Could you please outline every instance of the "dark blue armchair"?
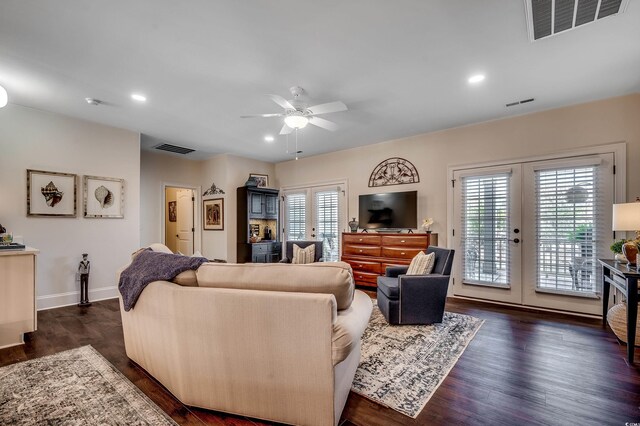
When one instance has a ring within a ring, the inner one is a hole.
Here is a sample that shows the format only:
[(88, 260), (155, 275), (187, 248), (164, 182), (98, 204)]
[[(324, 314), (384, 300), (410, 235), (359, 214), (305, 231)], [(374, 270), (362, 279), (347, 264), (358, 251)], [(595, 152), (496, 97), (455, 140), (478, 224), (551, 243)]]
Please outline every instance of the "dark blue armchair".
[(377, 304), (387, 321), (392, 325), (405, 324), (429, 324), (442, 322), (448, 287), (454, 255), (454, 250), (428, 246), (426, 254), (435, 253), (435, 261), (432, 273), (425, 275), (405, 275), (409, 266), (395, 267), (387, 267), (385, 275), (377, 278)]

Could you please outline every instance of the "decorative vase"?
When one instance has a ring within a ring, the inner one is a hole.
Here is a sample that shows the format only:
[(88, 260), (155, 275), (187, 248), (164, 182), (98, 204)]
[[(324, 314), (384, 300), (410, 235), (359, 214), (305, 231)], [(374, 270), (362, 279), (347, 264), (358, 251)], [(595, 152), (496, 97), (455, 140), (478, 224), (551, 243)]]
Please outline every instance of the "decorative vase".
[(352, 233), (358, 232), (357, 231), (359, 224), (355, 217), (348, 223), (349, 228)]
[(615, 256), (615, 261), (622, 264), (626, 264), (628, 262), (627, 259), (624, 254), (620, 253), (616, 253)]
[(638, 253), (638, 247), (636, 242), (634, 241), (629, 241), (622, 245), (622, 251), (627, 260), (630, 266), (631, 265), (635, 265), (636, 257)]

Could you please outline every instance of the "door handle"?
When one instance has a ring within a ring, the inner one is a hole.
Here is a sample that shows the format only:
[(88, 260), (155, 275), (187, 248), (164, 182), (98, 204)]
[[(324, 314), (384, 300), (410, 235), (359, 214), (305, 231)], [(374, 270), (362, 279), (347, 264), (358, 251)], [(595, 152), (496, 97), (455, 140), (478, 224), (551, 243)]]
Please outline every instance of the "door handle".
[(511, 241), (517, 244), (518, 243), (521, 241), (517, 238), (514, 239), (510, 240), (512, 239), (508, 240)]
[(179, 234), (176, 234), (176, 237), (179, 238)]
[(315, 238), (317, 236), (315, 234), (311, 234), (311, 236)]

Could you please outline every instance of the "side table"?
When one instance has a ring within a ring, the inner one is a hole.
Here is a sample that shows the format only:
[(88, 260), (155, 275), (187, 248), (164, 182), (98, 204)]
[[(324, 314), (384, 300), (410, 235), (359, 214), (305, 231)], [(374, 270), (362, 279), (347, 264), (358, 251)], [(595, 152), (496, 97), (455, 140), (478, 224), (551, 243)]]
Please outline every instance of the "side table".
[(638, 278), (640, 278), (640, 273), (635, 266), (630, 268), (613, 260), (598, 259), (602, 266), (603, 300), (603, 325), (607, 323), (608, 302), (609, 298), (610, 288), (611, 284), (625, 295), (627, 302), (627, 356), (630, 364), (634, 364), (634, 358), (636, 327), (638, 304)]

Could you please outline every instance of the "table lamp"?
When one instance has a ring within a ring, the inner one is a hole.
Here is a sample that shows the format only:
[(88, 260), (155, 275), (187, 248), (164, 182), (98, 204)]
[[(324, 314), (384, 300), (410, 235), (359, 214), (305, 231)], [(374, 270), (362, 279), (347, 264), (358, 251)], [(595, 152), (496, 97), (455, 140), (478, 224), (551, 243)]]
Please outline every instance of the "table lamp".
[(635, 240), (628, 241), (623, 245), (622, 250), (630, 265), (632, 266), (636, 265), (638, 250), (638, 244), (640, 244), (640, 197), (638, 197), (635, 202), (630, 203), (614, 204), (613, 209), (612, 225), (614, 231), (635, 231), (636, 235)]

